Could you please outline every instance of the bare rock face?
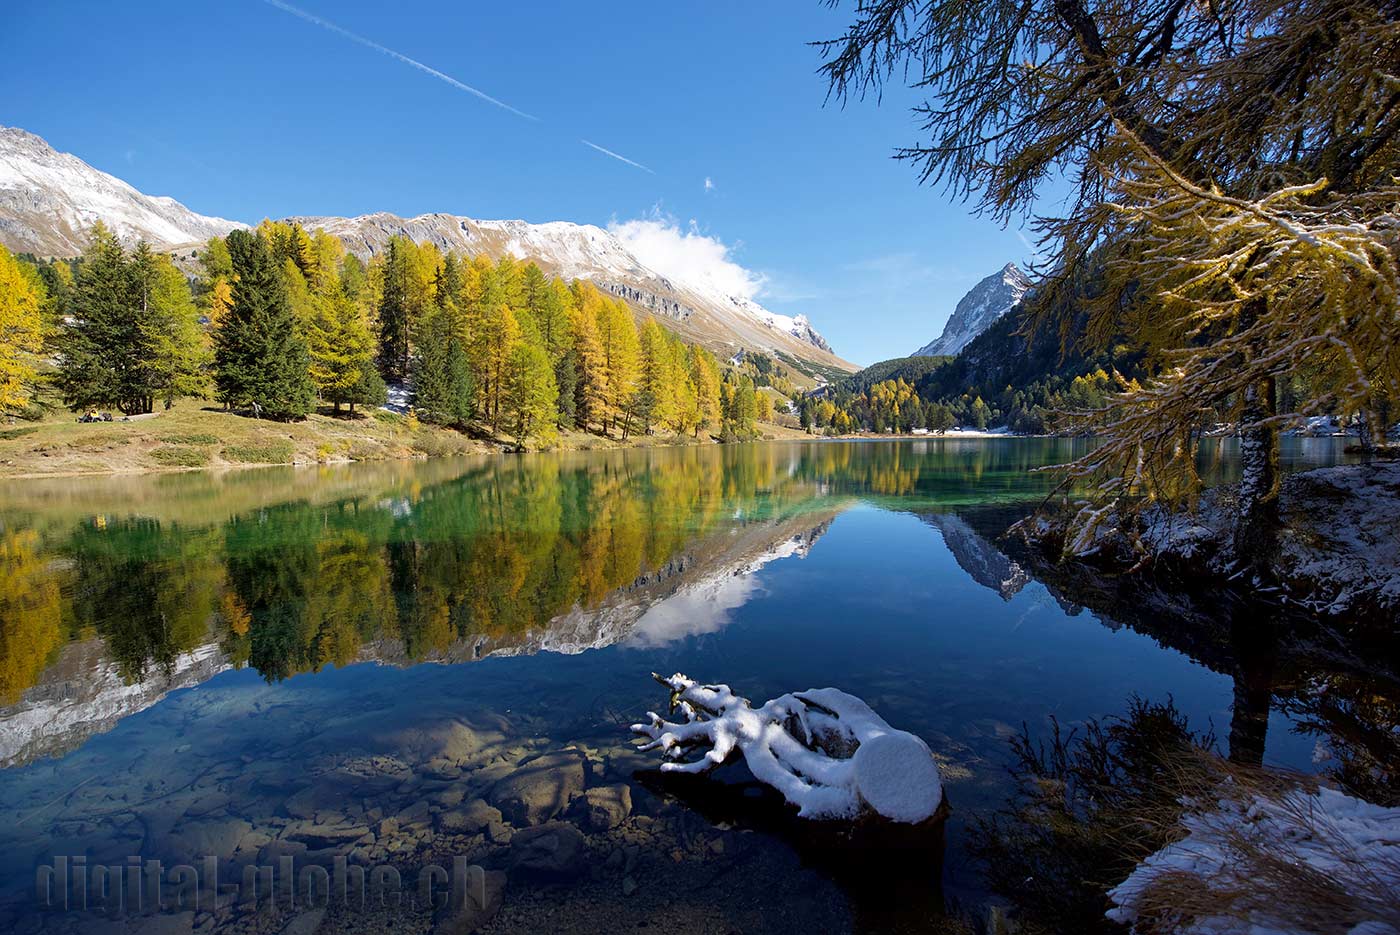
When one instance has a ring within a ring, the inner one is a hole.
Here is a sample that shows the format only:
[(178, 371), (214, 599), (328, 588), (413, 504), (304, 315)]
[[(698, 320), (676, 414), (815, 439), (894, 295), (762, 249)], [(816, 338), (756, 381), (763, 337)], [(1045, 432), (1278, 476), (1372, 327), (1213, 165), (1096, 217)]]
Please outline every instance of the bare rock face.
[(578, 751), (562, 750), (543, 754), (522, 762), (514, 772), (498, 781), (489, 793), (490, 800), (512, 824), (519, 826), (537, 825), (562, 813), (574, 798), (582, 793), (586, 785), (585, 759)]
[(1030, 288), (1029, 278), (1013, 263), (1008, 263), (1002, 270), (982, 280), (960, 300), (939, 337), (915, 352), (912, 356), (925, 356), (956, 355), (974, 339), (1017, 304)]

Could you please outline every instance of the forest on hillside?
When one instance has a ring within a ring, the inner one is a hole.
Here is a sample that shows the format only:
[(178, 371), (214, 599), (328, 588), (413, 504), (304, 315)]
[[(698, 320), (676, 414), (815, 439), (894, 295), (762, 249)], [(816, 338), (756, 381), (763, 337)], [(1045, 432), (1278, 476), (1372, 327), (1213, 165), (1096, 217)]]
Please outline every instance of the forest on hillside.
[(599, 292), (591, 283), (548, 276), (535, 264), (510, 258), (464, 257), (398, 236), (366, 264), (326, 232), (268, 220), (252, 231), (237, 230), (177, 259), (141, 243), (128, 250), (99, 222), (83, 255), (72, 260), (15, 257), (0, 247), (0, 414), (38, 419), (51, 396), (76, 413), (110, 409), (127, 414), (147, 413), (185, 397), (212, 398), (230, 409), (269, 419), (299, 420), (320, 405), (351, 418), (360, 407), (385, 405), (389, 387), (410, 388), (417, 419), (489, 437), (509, 436), (517, 446), (548, 447), (559, 430), (577, 429), (614, 437), (663, 432), (696, 437), (711, 431), (725, 441), (758, 437), (757, 422), (773, 418), (774, 402), (764, 385), (784, 395), (795, 393), (784, 367), (760, 353), (723, 363), (702, 347), (687, 344), (648, 316), (639, 325), (627, 303)]

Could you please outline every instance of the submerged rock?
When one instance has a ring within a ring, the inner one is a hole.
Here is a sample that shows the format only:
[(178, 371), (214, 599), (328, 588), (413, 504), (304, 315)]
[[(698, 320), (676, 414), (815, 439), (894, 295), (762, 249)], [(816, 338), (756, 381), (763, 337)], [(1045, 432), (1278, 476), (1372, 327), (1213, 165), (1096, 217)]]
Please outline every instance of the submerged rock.
[(573, 801), (570, 811), (591, 831), (606, 832), (616, 827), (630, 815), (632, 808), (631, 790), (625, 783), (587, 789)]
[(457, 809), (445, 811), (437, 816), (439, 828), (446, 832), (459, 833), (478, 833), (487, 831), (492, 825), (502, 824), (502, 812), (482, 799), (476, 799)]
[(584, 835), (572, 824), (565, 822), (552, 822), (516, 832), (511, 840), (510, 861), (512, 867), (523, 872), (550, 877), (563, 878), (576, 876), (583, 871), (586, 856)]
[(489, 799), (512, 824), (519, 825), (535, 825), (559, 815), (568, 807), (572, 799), (583, 792), (586, 780), (584, 757), (575, 751), (564, 750), (543, 754), (521, 763), (515, 771), (498, 781), (491, 790)]
[(496, 916), (503, 904), (507, 878), (506, 873), (499, 871), (486, 871), (483, 892), (469, 894), (465, 906), (450, 912), (444, 913), (433, 929), (433, 935), (467, 935), (482, 928)]

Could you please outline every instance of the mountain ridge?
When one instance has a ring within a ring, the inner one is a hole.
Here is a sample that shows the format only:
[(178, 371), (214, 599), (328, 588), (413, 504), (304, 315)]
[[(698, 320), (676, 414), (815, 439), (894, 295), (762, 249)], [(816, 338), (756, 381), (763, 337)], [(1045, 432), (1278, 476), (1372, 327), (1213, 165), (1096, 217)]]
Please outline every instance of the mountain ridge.
[[(353, 217), (290, 216), (309, 230), (319, 227), (340, 238), (350, 251), (365, 258), (383, 249), (391, 235), (400, 234), (471, 254), (534, 260), (545, 270), (569, 278), (585, 279), (629, 303), (639, 317), (649, 314), (665, 319), (672, 330), (728, 359), (742, 351), (758, 351), (781, 359), (822, 383), (826, 373), (852, 372), (859, 368), (839, 357), (803, 315), (785, 316), (770, 311), (747, 296), (730, 295), (706, 282), (688, 282), (642, 262), (613, 233), (598, 226), (564, 221), (487, 220), (434, 212), (407, 219), (385, 211)], [(100, 218), (125, 241), (144, 239), (166, 251), (191, 246), (249, 225), (228, 219), (200, 215), (169, 196), (151, 196), (70, 154), (57, 151), (40, 137), (22, 129), (0, 126), (0, 242), (13, 250), (45, 256), (71, 256), (80, 253), (91, 225)]]
[(909, 355), (917, 357), (955, 356), (972, 341), (1020, 302), (1030, 287), (1030, 281), (1014, 262), (1009, 262), (1001, 270), (982, 279), (960, 300), (939, 337)]

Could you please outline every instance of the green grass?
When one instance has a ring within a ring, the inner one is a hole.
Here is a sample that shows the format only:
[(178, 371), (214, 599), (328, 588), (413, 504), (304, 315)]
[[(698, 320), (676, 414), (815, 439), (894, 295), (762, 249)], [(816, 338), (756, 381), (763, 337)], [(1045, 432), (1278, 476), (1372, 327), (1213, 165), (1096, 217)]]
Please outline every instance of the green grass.
[(160, 436), (160, 441), (168, 444), (179, 445), (210, 445), (217, 444), (222, 440), (217, 436), (210, 433), (185, 433)]
[(161, 465), (173, 467), (201, 467), (207, 465), (210, 460), (210, 454), (206, 451), (198, 448), (178, 446), (168, 446), (155, 449), (151, 453), (151, 458)]
[(222, 454), (225, 460), (233, 462), (250, 463), (282, 464), (291, 462), (295, 449), (290, 441), (273, 440), (261, 443), (227, 446), (223, 449)]
[(0, 440), (11, 440), (35, 433), (39, 430), (37, 426), (22, 427), (0, 430)]

